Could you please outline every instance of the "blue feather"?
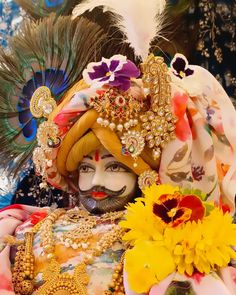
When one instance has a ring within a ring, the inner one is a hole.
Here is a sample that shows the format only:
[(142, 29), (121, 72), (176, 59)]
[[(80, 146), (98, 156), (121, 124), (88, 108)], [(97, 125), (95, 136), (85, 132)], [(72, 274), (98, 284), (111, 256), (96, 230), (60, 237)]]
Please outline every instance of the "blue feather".
[(45, 0), (45, 6), (51, 8), (53, 8), (62, 4), (63, 4), (64, 0)]

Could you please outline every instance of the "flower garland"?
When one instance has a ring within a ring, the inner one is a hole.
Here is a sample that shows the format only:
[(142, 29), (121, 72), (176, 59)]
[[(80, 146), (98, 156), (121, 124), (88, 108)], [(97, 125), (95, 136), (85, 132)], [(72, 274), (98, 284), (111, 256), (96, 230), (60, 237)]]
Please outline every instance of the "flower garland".
[(128, 281), (132, 290), (138, 293), (147, 292), (155, 284), (167, 277), (170, 273), (175, 272), (189, 276), (193, 276), (197, 273), (204, 275), (217, 270), (228, 265), (231, 259), (236, 259), (236, 253), (231, 246), (236, 246), (236, 225), (232, 223), (232, 217), (229, 212), (211, 202), (204, 201), (205, 197), (200, 191), (181, 191), (179, 187), (174, 187), (170, 185), (153, 185), (144, 190), (145, 197), (136, 199), (136, 202), (128, 205), (125, 220), (120, 223), (120, 226), (130, 230), (124, 235), (123, 239), (129, 242), (131, 248), (127, 251), (125, 256), (126, 264), (125, 269), (128, 275)]

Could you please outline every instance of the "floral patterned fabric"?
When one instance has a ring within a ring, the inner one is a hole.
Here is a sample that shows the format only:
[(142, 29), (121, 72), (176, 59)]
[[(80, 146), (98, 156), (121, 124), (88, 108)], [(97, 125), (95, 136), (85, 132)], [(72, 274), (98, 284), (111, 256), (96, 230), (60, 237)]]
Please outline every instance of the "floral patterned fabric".
[[(101, 295), (112, 281), (112, 277), (115, 266), (119, 263), (123, 250), (123, 245), (117, 242), (101, 256), (96, 258), (93, 264), (87, 268), (87, 273), (89, 274), (90, 280), (88, 287), (88, 295)], [(0, 230), (1, 228), (0, 238), (7, 234), (12, 234), (15, 232), (17, 239), (23, 239), (25, 231), (33, 226), (37, 221), (39, 215), (48, 210), (44, 208), (40, 209), (36, 207), (18, 205), (16, 206), (11, 206), (0, 213)], [(82, 262), (82, 258), (81, 251), (70, 248), (66, 248), (60, 241), (60, 236), (66, 232), (75, 229), (77, 225), (76, 223), (63, 224), (63, 215), (56, 223), (53, 229), (56, 242), (55, 252), (57, 256), (63, 272), (73, 273), (75, 266)], [(9, 258), (10, 255), (9, 246), (5, 246), (3, 242), (0, 248), (0, 259), (1, 263), (0, 276), (0, 295), (12, 295), (14, 294), (11, 282), (10, 262)], [(42, 283), (42, 273), (47, 265), (47, 261), (42, 255), (43, 250), (40, 244), (40, 235), (39, 233), (35, 235), (33, 251), (35, 256), (36, 290)], [(106, 232), (111, 228), (112, 224), (104, 223), (93, 229), (93, 237), (90, 241), (90, 245), (95, 245), (100, 238), (102, 234)]]
[[(229, 98), (221, 86), (213, 76), (206, 70), (198, 66), (188, 65), (183, 55), (177, 54), (173, 60), (171, 69), (172, 87), (172, 100), (174, 112), (178, 120), (176, 126), (176, 139), (169, 143), (163, 151), (159, 171), (162, 183), (171, 183), (186, 187), (192, 186), (203, 191), (213, 200), (218, 202), (222, 200), (234, 209), (234, 200), (236, 192), (236, 134), (235, 130), (236, 122), (236, 112)], [(184, 69), (178, 67), (177, 59), (182, 59), (186, 64)]]
[[(0, 212), (0, 259), (1, 263), (0, 274), (0, 295), (15, 295), (11, 281), (10, 247), (5, 245), (3, 239), (4, 235), (17, 233), (18, 238), (22, 238), (25, 231), (32, 226), (50, 210), (46, 208), (42, 209), (35, 207), (20, 205), (13, 205)], [(149, 295), (170, 295), (177, 290), (178, 294), (189, 295), (206, 295), (210, 294), (219, 295), (236, 295), (236, 269), (232, 267), (228, 267), (221, 271), (221, 279), (216, 273), (206, 276), (198, 276), (190, 278), (176, 274), (172, 274), (162, 281), (159, 285), (155, 286), (150, 290)], [(116, 243), (111, 250), (110, 248), (105, 254), (98, 258), (88, 271), (90, 277), (89, 294), (94, 295), (101, 295), (103, 290), (111, 280), (114, 267), (119, 260), (122, 253), (122, 246)], [(71, 248), (66, 248), (59, 243), (56, 243), (56, 251), (63, 271), (71, 273), (76, 265), (80, 260), (80, 252)], [(37, 234), (34, 241), (34, 253), (36, 257), (36, 279), (38, 286), (42, 282), (41, 277), (42, 271), (47, 264), (40, 254), (42, 251), (39, 240), (39, 235)], [(65, 225), (59, 219), (54, 228), (54, 233), (57, 238), (64, 232), (74, 228), (76, 225), (69, 224)], [(108, 224), (101, 224), (94, 231), (94, 239), (91, 243), (95, 243), (101, 233), (106, 231), (111, 226)], [(138, 295), (128, 288), (126, 274), (124, 282), (126, 291), (126, 295)]]

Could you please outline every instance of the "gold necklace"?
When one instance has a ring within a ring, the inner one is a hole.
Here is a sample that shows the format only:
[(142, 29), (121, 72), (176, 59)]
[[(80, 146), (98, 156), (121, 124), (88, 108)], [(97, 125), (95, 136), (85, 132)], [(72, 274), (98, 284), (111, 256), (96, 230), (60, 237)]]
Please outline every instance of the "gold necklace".
[[(25, 234), (25, 241), (24, 245), (20, 245), (16, 257), (16, 262), (13, 271), (13, 282), (16, 294), (17, 295), (30, 295), (33, 291), (34, 263), (32, 246), (34, 234), (40, 230), (42, 239), (41, 239), (44, 252), (50, 262), (49, 265), (43, 273), (44, 284), (34, 293), (38, 295), (87, 295), (87, 286), (89, 282), (89, 278), (86, 272), (86, 268), (88, 264), (92, 264), (94, 258), (99, 256), (112, 246), (117, 241), (121, 241), (124, 231), (117, 225), (113, 225), (112, 230), (106, 232), (103, 236), (97, 243), (90, 253), (85, 253), (83, 262), (75, 267), (73, 275), (65, 273), (61, 273), (61, 268), (56, 259), (54, 251), (55, 247), (53, 232), (53, 225), (59, 217), (65, 213), (65, 209), (57, 209), (42, 221), (34, 227), (32, 232)], [(125, 294), (124, 291), (122, 274), (123, 270), (123, 258), (122, 256), (120, 263), (116, 266), (112, 282), (104, 293), (104, 295), (121, 295)], [(115, 212), (104, 215), (103, 220), (113, 220), (112, 218), (117, 219), (120, 213)], [(95, 217), (89, 215), (85, 218), (89, 221), (89, 216), (93, 218)], [(18, 279), (16, 278), (19, 277), (19, 273), (25, 274)]]
[(68, 211), (66, 213), (63, 217), (62, 223), (66, 225), (67, 224), (76, 223), (77, 227), (73, 230), (63, 233), (60, 238), (61, 243), (68, 248), (70, 247), (74, 249), (82, 248), (83, 249), (89, 249), (89, 240), (93, 235), (92, 230), (95, 225), (101, 224), (107, 222), (114, 224), (117, 219), (121, 219), (125, 213), (121, 211), (105, 213), (99, 218), (99, 222), (97, 217), (91, 215), (86, 211), (80, 208), (76, 208)]

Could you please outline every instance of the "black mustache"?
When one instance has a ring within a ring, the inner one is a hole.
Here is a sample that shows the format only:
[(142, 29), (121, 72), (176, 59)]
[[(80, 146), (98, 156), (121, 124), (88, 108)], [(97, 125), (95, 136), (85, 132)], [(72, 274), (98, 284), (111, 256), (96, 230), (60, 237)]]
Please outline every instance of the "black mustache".
[(79, 193), (82, 195), (90, 195), (94, 192), (102, 192), (109, 196), (114, 197), (114, 196), (118, 196), (122, 194), (123, 194), (126, 189), (126, 186), (125, 186), (119, 190), (118, 191), (114, 191), (106, 188), (107, 187), (99, 186), (93, 186), (91, 189), (87, 190), (81, 190), (79, 187)]

